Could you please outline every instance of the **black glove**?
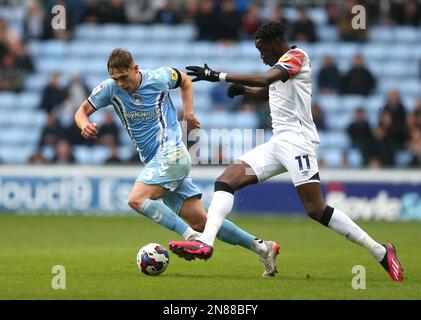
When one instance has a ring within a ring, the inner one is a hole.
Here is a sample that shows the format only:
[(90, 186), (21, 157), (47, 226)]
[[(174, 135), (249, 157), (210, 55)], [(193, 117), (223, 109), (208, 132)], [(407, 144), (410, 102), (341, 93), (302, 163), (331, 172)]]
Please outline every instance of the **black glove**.
[(245, 86), (236, 84), (231, 84), (227, 90), (227, 95), (229, 98), (233, 98), (236, 96), (244, 94), (245, 90)]
[(192, 80), (192, 82), (203, 80), (214, 82), (220, 81), (219, 80), (219, 78), (220, 72), (217, 72), (209, 68), (207, 64), (205, 62), (204, 67), (194, 66), (187, 66), (186, 69), (191, 71), (192, 72), (187, 72), (187, 75), (193, 76), (197, 77)]

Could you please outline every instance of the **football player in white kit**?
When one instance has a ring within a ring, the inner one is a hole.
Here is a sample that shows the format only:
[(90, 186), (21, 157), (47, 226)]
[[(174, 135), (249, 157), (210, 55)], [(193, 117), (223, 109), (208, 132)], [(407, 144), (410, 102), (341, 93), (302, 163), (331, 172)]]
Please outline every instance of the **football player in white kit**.
[[(343, 235), (345, 238), (362, 246), (380, 263), (394, 281), (403, 281), (403, 270), (397, 258), (395, 247), (392, 243), (379, 244), (373, 239), (344, 213), (326, 204), (321, 189), (317, 157), (319, 138), (311, 113), (311, 66), (308, 53), (294, 46), (290, 48), (285, 39), (285, 27), (275, 22), (269, 22), (258, 29), (255, 35), (255, 44), (264, 63), (272, 67), (264, 73), (242, 74), (225, 73), (214, 71), (205, 64), (203, 68), (196, 66), (187, 67), (189, 75), (194, 76), (193, 82), (201, 80), (228, 82), (235, 83), (228, 88), (228, 96), (244, 95), (249, 98), (269, 101), (273, 130), (273, 135), (269, 141), (244, 154), (235, 163), (230, 165), (215, 182), (215, 191), (210, 205), (205, 229), (201, 236), (194, 241), (176, 241), (169, 244), (172, 251), (182, 257), (209, 259), (212, 255), (215, 237), (224, 219), (232, 209), (235, 191), (248, 185), (262, 182), (271, 177), (288, 171), (308, 215), (313, 219)], [(274, 243), (265, 262), (271, 266), (268, 276), (274, 276), (277, 271), (275, 262), (280, 246)]]

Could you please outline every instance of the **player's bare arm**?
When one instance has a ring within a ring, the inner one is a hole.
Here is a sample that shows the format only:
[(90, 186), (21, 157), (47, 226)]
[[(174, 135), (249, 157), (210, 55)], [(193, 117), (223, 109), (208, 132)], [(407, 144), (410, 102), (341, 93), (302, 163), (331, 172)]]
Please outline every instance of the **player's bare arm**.
[(193, 98), (194, 94), (192, 82), (189, 76), (185, 72), (180, 72), (181, 76), (181, 82), (180, 86), (181, 96), (183, 104), (184, 114), (184, 120), (188, 121), (192, 128), (200, 128), (200, 123), (196, 117), (194, 113), (194, 105)]
[(235, 98), (234, 97), (239, 95), (243, 95), (248, 98), (255, 99), (253, 100), (268, 101), (269, 99), (269, 92), (268, 87), (261, 87), (263, 88), (255, 87), (247, 87), (243, 85), (235, 84), (231, 84), (227, 91), (227, 96), (231, 98)]
[(81, 130), (81, 135), (86, 139), (98, 139), (98, 134), (97, 123), (89, 123), (89, 116), (95, 112), (96, 110), (87, 99), (80, 106), (76, 113), (74, 118), (76, 124)]
[(288, 71), (282, 67), (269, 69), (268, 71), (261, 73), (240, 74), (228, 73), (220, 72), (212, 70), (207, 64), (204, 64), (204, 67), (194, 66), (187, 66), (186, 69), (190, 71), (186, 74), (197, 77), (192, 80), (194, 82), (202, 80), (213, 82), (218, 82), (216, 81), (224, 82), (228, 82), (254, 87), (267, 87), (271, 84), (279, 80), (286, 81), (289, 77)]

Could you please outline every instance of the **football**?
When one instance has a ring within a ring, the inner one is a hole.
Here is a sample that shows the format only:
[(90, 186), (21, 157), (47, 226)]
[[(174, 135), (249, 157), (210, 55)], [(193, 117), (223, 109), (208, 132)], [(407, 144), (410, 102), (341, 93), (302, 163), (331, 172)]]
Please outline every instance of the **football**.
[(147, 275), (155, 276), (160, 274), (164, 272), (168, 266), (169, 262), (169, 254), (167, 250), (163, 248), (160, 244), (154, 243), (150, 243), (140, 248), (137, 255), (137, 264), (141, 272)]

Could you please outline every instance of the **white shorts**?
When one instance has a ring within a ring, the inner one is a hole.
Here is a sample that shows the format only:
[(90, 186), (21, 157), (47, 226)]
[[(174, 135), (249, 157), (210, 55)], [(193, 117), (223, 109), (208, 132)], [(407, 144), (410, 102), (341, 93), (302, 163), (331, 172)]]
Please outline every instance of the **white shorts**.
[(239, 159), (248, 164), (252, 169), (260, 182), (264, 181), (269, 178), (287, 171), (291, 174), (292, 181), (295, 186), (312, 182), (320, 182), (318, 173), (319, 171), (317, 157), (317, 152), (318, 144), (312, 142), (302, 134), (296, 133), (285, 132), (279, 133), (271, 137), (269, 141), (251, 150), (240, 157)]

